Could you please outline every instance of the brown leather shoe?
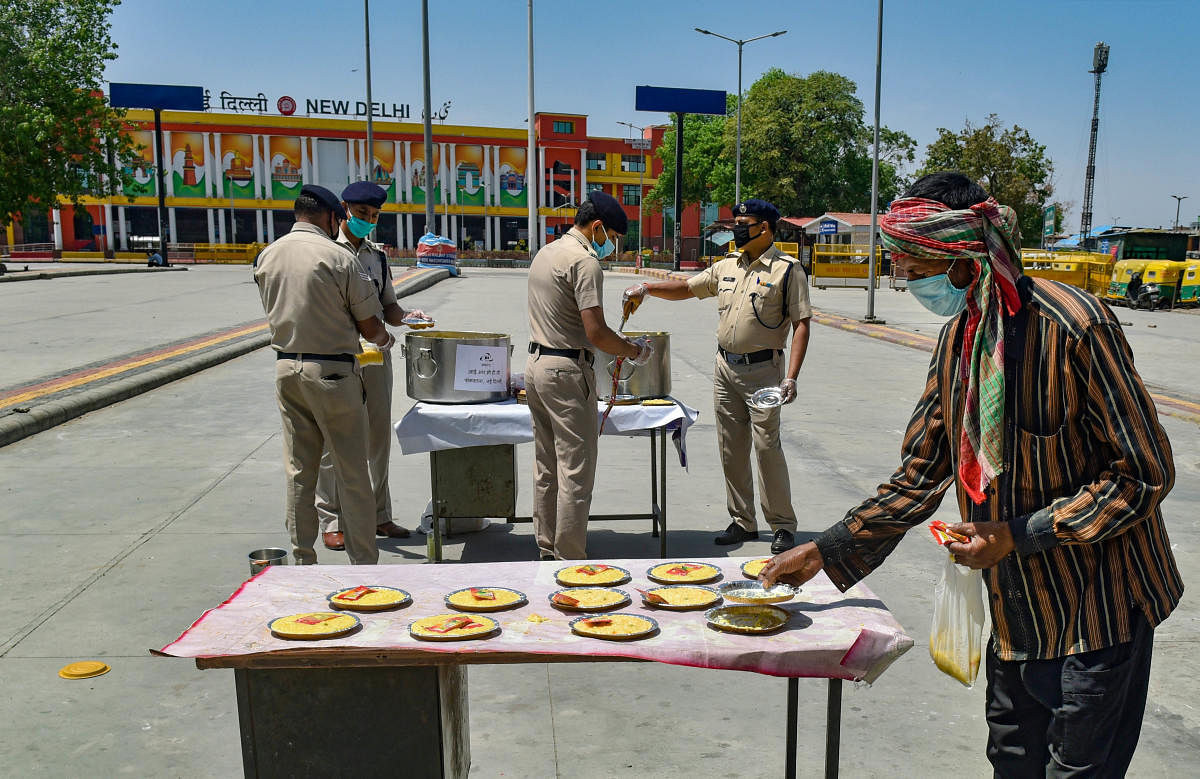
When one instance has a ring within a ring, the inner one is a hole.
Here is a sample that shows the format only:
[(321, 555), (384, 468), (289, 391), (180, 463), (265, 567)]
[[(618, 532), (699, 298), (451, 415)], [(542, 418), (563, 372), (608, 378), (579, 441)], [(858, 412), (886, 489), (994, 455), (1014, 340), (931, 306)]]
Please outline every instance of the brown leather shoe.
[(322, 533), (324, 546), (329, 549), (335, 551), (342, 551), (345, 549), (344, 534), (341, 532), (326, 532)]
[(389, 521), (376, 526), (376, 536), (394, 538), (406, 538), (410, 536), (410, 531), (394, 522)]

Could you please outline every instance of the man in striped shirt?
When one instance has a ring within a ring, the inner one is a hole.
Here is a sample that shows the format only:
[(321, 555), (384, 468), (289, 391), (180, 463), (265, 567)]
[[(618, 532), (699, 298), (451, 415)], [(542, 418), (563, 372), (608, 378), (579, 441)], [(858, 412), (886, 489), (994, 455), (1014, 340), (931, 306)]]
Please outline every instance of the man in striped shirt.
[(986, 656), (988, 755), (997, 776), (1121, 776), (1136, 748), (1145, 705), (1154, 629), (1175, 607), (1184, 591), (1159, 506), (1175, 481), (1171, 448), (1113, 312), (1087, 292), (1057, 282), (1021, 276), (1016, 216), (961, 173), (936, 173), (919, 179), (880, 222), (884, 241), (897, 267), (908, 270), (909, 290), (932, 312), (955, 316), (942, 328), (923, 392), (905, 433), (900, 467), (877, 492), (813, 541), (772, 558), (759, 578), (801, 584), (822, 570), (843, 591), (879, 567), (906, 531), (930, 518), (953, 483), (963, 523), (950, 528), (969, 539), (948, 547), (958, 563), (982, 570), (994, 627)]

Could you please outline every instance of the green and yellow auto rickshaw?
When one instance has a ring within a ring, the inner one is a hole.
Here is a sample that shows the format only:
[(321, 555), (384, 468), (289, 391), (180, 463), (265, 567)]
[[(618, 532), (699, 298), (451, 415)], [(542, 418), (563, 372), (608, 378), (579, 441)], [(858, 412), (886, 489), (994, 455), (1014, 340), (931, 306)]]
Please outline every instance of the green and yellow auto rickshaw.
[(1134, 285), (1136, 297), (1136, 289), (1142, 282), (1145, 269), (1150, 261), (1146, 260), (1119, 260), (1114, 264), (1109, 285), (1104, 297), (1107, 302), (1116, 305), (1129, 305), (1129, 288), (1131, 281)]

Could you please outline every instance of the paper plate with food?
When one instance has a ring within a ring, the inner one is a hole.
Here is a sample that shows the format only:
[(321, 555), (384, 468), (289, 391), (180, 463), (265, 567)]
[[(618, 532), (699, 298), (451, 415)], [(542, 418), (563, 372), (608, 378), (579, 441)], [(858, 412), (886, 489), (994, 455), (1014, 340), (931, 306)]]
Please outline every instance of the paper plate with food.
[(600, 615), (587, 615), (573, 619), (569, 624), (572, 631), (579, 635), (601, 639), (622, 641), (643, 639), (654, 635), (659, 631), (658, 623), (650, 617), (623, 613)]
[(714, 588), (697, 585), (679, 584), (661, 586), (638, 591), (642, 596), (643, 602), (647, 605), (662, 609), (682, 611), (712, 607), (722, 599), (720, 595)]
[(755, 634), (769, 633), (784, 627), (790, 616), (787, 611), (777, 606), (769, 605), (727, 605), (712, 609), (705, 613), (706, 620), (710, 626), (719, 630), (738, 633)]
[(606, 610), (628, 605), (631, 601), (630, 596), (625, 592), (619, 589), (595, 587), (577, 587), (559, 590), (551, 594), (548, 598), (551, 604), (562, 609), (574, 611), (591, 611)]
[(359, 627), (361, 623), (358, 617), (350, 614), (327, 612), (307, 612), (280, 617), (271, 621), (268, 626), (272, 634), (279, 638), (293, 640), (321, 640), (341, 637), (349, 634)]
[(784, 602), (792, 599), (799, 590), (785, 583), (777, 583), (768, 589), (763, 587), (762, 583), (757, 581), (730, 581), (719, 586), (718, 591), (727, 600), (739, 603), (760, 604), (771, 604)]
[(646, 573), (649, 579), (656, 582), (665, 584), (682, 583), (690, 583), (695, 584), (713, 581), (721, 578), (721, 571), (715, 566), (710, 564), (691, 562), (668, 562), (653, 566)]
[(331, 593), (326, 597), (331, 608), (367, 612), (387, 610), (400, 607), (412, 603), (410, 593), (400, 589), (375, 585), (361, 585), (351, 588), (347, 588)]
[(742, 574), (749, 579), (757, 579), (763, 568), (771, 558), (760, 558), (744, 563), (741, 567)]
[(526, 604), (527, 599), (524, 593), (512, 589), (500, 587), (470, 587), (454, 591), (446, 595), (444, 600), (447, 606), (463, 611), (476, 612), (491, 612), (517, 608)]
[(602, 564), (583, 564), (569, 566), (558, 570), (555, 574), (556, 581), (565, 587), (578, 586), (607, 586), (623, 584), (631, 579), (631, 575), (629, 571), (623, 568)]
[(447, 613), (414, 620), (409, 627), (410, 635), (419, 640), (434, 641), (452, 641), (489, 638), (500, 631), (500, 625), (495, 619), (480, 615), (451, 614)]

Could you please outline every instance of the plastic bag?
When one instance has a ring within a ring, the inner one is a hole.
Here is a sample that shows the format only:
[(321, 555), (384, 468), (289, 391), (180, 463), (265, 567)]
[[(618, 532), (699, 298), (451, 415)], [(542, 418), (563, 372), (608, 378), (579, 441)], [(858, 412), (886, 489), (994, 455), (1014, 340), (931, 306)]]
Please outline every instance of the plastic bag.
[(973, 686), (978, 673), (982, 653), (985, 612), (982, 590), (982, 572), (956, 565), (951, 556), (947, 555), (942, 573), (934, 592), (934, 609), (930, 635), (929, 653), (938, 669), (969, 687)]

